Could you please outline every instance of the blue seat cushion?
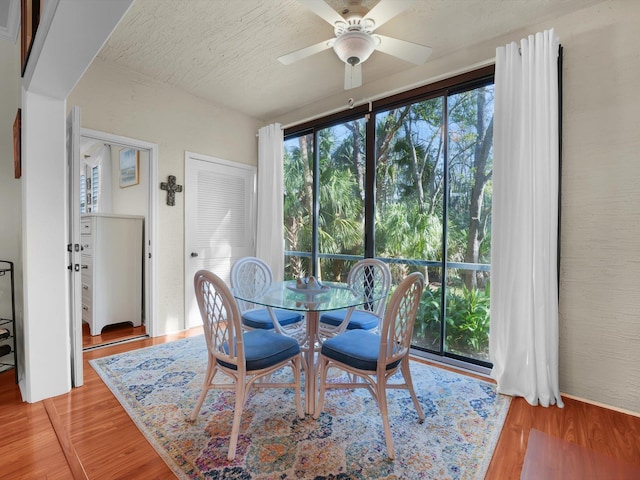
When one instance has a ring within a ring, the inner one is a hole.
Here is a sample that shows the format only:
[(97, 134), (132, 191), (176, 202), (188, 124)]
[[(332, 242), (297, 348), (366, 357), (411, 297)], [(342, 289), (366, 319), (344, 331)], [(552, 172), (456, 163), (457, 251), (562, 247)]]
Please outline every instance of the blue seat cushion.
[[(365, 330), (356, 329), (345, 332), (325, 341), (322, 346), (321, 350), (321, 354), (336, 361), (357, 369), (369, 371), (376, 371), (380, 346), (380, 336)], [(393, 368), (398, 365), (400, 361), (396, 361), (386, 366), (387, 370)]]
[[(258, 308), (254, 309), (248, 310), (242, 314), (243, 324), (254, 329), (261, 329), (270, 330), (274, 328), (272, 320), (267, 308)], [(284, 326), (296, 323), (302, 321), (302, 316), (300, 313), (293, 311), (273, 309), (274, 312), (281, 326)]]
[[(347, 330), (361, 329), (366, 330), (370, 330), (376, 328), (378, 325), (378, 317), (375, 315), (369, 312), (361, 310), (354, 310), (349, 320)], [(320, 322), (334, 326), (338, 326), (342, 323), (346, 316), (348, 311), (346, 308), (342, 310), (337, 310), (323, 313), (320, 318)]]
[[(246, 368), (247, 371), (259, 370), (270, 367), (288, 359), (292, 358), (300, 352), (300, 348), (298, 343), (294, 338), (278, 334), (272, 331), (260, 330), (251, 330), (243, 334)], [(222, 361), (218, 359), (218, 363), (228, 368), (236, 369), (236, 366)], [(228, 351), (227, 346), (224, 350)]]

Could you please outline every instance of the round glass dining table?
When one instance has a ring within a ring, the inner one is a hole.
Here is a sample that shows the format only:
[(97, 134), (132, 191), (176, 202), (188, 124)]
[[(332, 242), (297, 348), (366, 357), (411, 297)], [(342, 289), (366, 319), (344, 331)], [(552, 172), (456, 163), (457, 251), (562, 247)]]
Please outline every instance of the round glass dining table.
[(313, 414), (316, 406), (317, 375), (316, 360), (316, 354), (320, 349), (322, 341), (319, 335), (319, 318), (321, 313), (333, 310), (350, 309), (382, 299), (358, 294), (349, 288), (347, 284), (331, 282), (322, 282), (323, 289), (319, 290), (301, 289), (296, 288), (296, 281), (286, 281), (282, 282), (274, 282), (269, 290), (257, 297), (247, 297), (233, 293), (236, 299), (270, 308), (303, 312), (305, 317), (305, 328), (302, 337), (297, 337), (304, 355), (305, 365), (305, 409), (307, 414)]

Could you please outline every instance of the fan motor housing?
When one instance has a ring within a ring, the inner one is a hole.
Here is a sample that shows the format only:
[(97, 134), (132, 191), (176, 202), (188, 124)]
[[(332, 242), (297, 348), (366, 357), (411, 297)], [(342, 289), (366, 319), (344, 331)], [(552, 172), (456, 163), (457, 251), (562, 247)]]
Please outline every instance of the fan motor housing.
[(353, 66), (366, 61), (375, 49), (376, 45), (375, 39), (372, 35), (356, 30), (348, 31), (339, 36), (334, 43), (333, 48), (340, 59), (344, 62)]

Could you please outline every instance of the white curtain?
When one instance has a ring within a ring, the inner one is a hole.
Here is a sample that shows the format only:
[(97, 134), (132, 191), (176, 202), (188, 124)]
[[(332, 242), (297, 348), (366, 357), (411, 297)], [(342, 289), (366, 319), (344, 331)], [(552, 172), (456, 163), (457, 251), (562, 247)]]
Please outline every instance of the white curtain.
[(558, 369), (558, 300), (557, 269), (559, 158), (558, 105), (558, 62), (559, 42), (552, 29), (497, 49), (495, 80), (493, 198), (492, 215), (492, 243), (490, 356), (494, 366), (491, 375), (497, 382), (499, 392), (524, 398), (532, 405), (563, 405), (559, 390)]
[(272, 268), (275, 281), (280, 281), (284, 279), (284, 246), (283, 223), (283, 145), (284, 137), (281, 125), (277, 123), (260, 128), (258, 134), (259, 139), (257, 194), (258, 203), (257, 210), (257, 227), (256, 256), (266, 262)]
[[(112, 169), (111, 146), (104, 144), (100, 150), (94, 155), (85, 158), (84, 162), (88, 167), (92, 168), (96, 166), (99, 168), (99, 180), (97, 188), (98, 192), (98, 209), (93, 212), (108, 213), (112, 213)], [(90, 179), (90, 174), (88, 171), (87, 175)]]

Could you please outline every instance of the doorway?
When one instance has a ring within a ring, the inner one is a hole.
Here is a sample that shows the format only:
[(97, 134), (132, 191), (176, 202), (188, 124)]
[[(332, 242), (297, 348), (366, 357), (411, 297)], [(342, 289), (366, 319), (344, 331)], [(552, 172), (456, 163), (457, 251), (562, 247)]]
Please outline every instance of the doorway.
[[(82, 128), (80, 138), (80, 220), (82, 227), (89, 223), (96, 226), (98, 221), (134, 223), (139, 231), (140, 245), (138, 258), (140, 262), (139, 281), (142, 285), (139, 294), (131, 300), (136, 306), (140, 305), (139, 322), (121, 321), (126, 319), (114, 317), (102, 322), (94, 322), (92, 332), (86, 316), (96, 305), (84, 295), (82, 300), (83, 318), (81, 325), (83, 351), (136, 338), (155, 335), (155, 276), (156, 268), (153, 248), (155, 244), (156, 192), (152, 185), (157, 185), (157, 145), (135, 139)], [(82, 267), (83, 294), (94, 286), (89, 273), (95, 278), (98, 272), (90, 272), (99, 252), (89, 252), (98, 240), (94, 234), (81, 237), (87, 240), (83, 246), (83, 258), (89, 265)], [(93, 300), (101, 292), (93, 292)], [(126, 267), (128, 273), (133, 271)]]

